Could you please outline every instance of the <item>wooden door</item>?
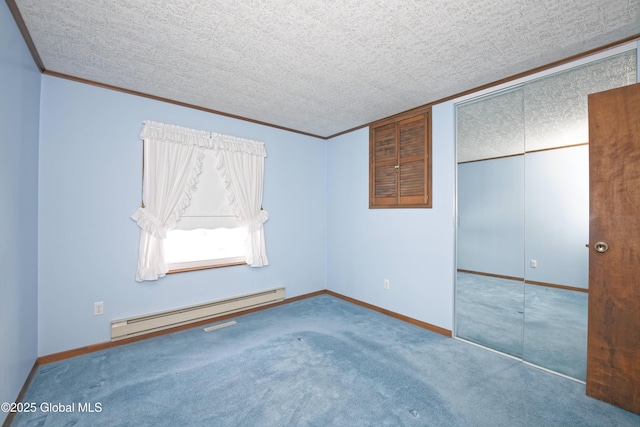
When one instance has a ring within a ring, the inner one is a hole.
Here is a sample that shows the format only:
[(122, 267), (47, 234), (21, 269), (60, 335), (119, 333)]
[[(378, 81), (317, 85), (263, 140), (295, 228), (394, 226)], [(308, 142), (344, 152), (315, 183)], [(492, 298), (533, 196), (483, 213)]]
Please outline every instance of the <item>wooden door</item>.
[(588, 341), (586, 389), (588, 395), (636, 413), (640, 414), (640, 83), (595, 94), (589, 96), (590, 226)]

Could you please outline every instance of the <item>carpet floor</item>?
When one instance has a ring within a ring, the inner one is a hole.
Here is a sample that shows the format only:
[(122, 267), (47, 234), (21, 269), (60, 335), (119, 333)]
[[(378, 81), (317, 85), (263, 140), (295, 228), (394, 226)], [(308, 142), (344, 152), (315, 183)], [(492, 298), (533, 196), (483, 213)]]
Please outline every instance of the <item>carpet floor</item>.
[[(200, 327), (45, 365), (39, 367), (23, 401), (35, 404), (35, 412), (17, 414), (11, 426), (477, 426), (639, 426), (639, 416), (586, 396), (584, 385), (535, 368), (488, 350), (437, 334), (327, 295), (322, 295), (235, 318), (235, 325), (206, 332)], [(50, 408), (65, 408), (64, 413)]]

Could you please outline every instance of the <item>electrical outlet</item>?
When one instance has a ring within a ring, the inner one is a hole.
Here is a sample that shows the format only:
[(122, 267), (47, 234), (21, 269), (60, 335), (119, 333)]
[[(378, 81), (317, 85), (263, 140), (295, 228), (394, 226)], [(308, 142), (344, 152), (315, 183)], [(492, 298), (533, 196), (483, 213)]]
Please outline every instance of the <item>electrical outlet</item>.
[(104, 313), (104, 303), (102, 302), (95, 302), (94, 305), (94, 315), (103, 315)]
[(537, 260), (531, 260), (530, 263), (530, 267), (533, 268), (537, 268)]
[(384, 289), (389, 290), (390, 288), (390, 281), (388, 279), (384, 279), (384, 282), (383, 283)]

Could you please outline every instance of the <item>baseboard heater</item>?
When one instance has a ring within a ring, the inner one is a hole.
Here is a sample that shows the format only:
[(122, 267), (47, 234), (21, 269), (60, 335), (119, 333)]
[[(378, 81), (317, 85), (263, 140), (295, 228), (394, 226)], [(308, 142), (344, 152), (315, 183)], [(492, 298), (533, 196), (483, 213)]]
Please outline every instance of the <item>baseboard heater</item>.
[(285, 299), (285, 288), (277, 288), (270, 290), (192, 306), (125, 319), (111, 321), (111, 337), (112, 341), (141, 335), (153, 332), (213, 318), (253, 308), (275, 303)]

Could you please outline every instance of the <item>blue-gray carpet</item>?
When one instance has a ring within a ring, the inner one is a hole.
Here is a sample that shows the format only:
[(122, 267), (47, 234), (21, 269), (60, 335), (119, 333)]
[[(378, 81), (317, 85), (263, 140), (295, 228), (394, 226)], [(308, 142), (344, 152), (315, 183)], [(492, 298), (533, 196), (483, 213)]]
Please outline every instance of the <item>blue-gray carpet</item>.
[[(237, 324), (210, 332), (197, 328), (38, 367), (24, 402), (76, 404), (71, 413), (36, 412), (17, 414), (12, 426), (399, 426), (640, 426), (640, 416), (587, 397), (584, 385), (543, 371), (481, 348), (428, 331), (327, 295), (322, 295), (236, 318)], [(100, 413), (79, 413), (78, 403), (100, 403)]]

